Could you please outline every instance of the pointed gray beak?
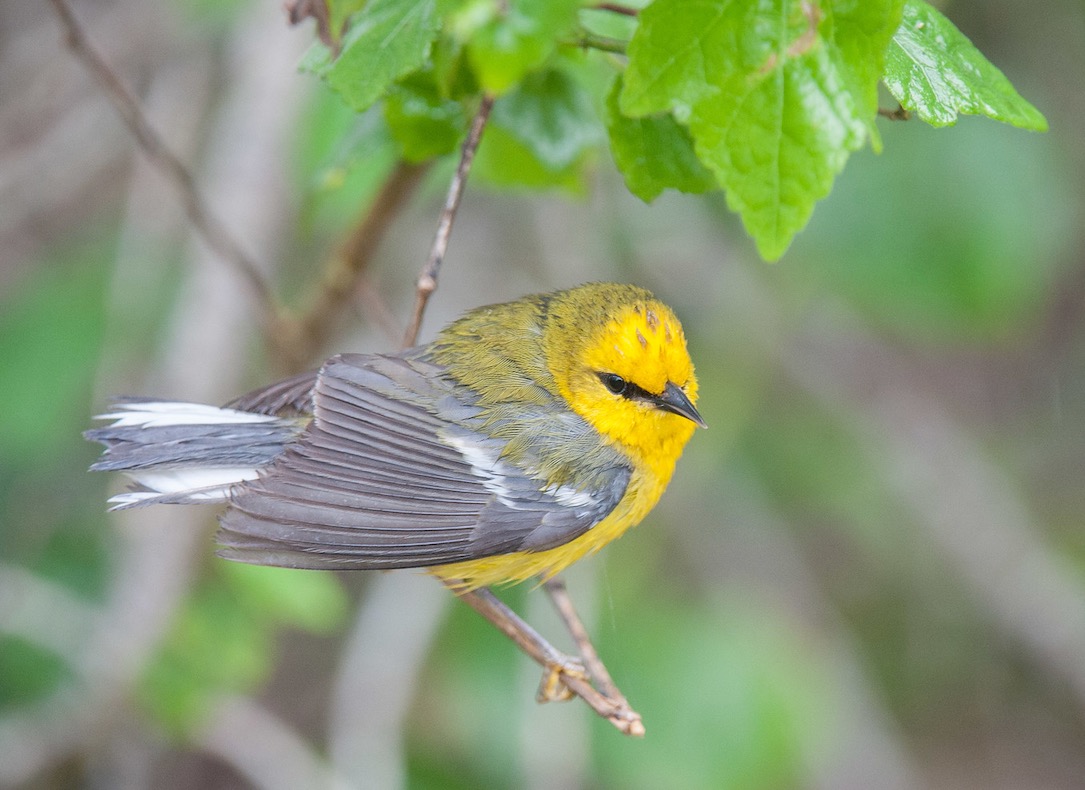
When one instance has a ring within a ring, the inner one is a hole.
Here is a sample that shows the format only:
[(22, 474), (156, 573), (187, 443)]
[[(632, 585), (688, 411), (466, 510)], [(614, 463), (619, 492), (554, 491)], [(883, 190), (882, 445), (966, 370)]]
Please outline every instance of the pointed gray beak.
[(682, 389), (672, 382), (668, 382), (662, 395), (654, 399), (658, 408), (686, 418), (703, 428), (707, 428), (707, 425), (694, 406)]

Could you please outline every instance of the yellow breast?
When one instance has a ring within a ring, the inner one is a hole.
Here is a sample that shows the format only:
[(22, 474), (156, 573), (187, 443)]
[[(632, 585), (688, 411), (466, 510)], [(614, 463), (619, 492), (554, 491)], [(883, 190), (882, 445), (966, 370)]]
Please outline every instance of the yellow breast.
[(653, 472), (634, 471), (624, 497), (607, 517), (583, 534), (567, 543), (549, 550), (534, 552), (518, 552), (493, 556), (430, 568), (430, 572), (445, 581), (454, 582), (457, 588), (468, 590), (480, 587), (516, 583), (535, 577), (545, 580), (554, 576), (576, 561), (595, 552), (641, 521), (657, 502), (668, 484), (670, 473), (663, 478)]

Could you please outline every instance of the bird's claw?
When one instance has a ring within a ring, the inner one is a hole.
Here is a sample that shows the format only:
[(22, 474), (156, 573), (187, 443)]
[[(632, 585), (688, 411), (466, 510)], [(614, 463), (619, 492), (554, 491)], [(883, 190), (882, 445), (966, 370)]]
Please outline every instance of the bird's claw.
[(585, 681), (591, 681), (587, 671), (580, 659), (564, 656), (548, 662), (544, 668), (536, 698), (539, 703), (568, 701), (576, 696), (563, 681), (567, 677)]

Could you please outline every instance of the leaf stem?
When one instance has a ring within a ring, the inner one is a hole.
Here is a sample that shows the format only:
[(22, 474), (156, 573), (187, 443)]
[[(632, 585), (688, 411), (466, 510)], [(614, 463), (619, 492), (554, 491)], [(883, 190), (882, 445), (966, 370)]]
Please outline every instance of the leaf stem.
[(878, 115), (894, 121), (906, 121), (911, 119), (912, 113), (904, 108), (901, 104), (896, 109), (878, 108)]
[(589, 10), (596, 10), (607, 11), (632, 17), (637, 17), (639, 13), (639, 9), (621, 5), (616, 3), (602, 2), (589, 7)]
[(564, 40), (563, 44), (584, 49), (593, 49), (606, 52), (624, 55), (627, 50), (628, 42), (618, 39), (599, 35), (586, 31), (580, 31), (575, 38)]

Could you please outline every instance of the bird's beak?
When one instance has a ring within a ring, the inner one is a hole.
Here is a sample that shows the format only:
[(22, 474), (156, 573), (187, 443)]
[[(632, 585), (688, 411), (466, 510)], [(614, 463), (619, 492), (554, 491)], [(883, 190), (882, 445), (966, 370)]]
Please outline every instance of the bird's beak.
[(656, 406), (663, 410), (686, 418), (703, 428), (707, 428), (707, 425), (685, 393), (681, 388), (672, 382), (667, 382), (662, 395), (655, 399)]

